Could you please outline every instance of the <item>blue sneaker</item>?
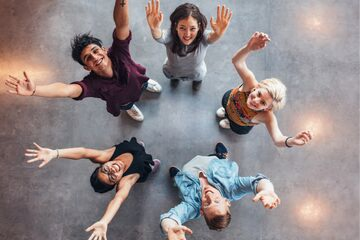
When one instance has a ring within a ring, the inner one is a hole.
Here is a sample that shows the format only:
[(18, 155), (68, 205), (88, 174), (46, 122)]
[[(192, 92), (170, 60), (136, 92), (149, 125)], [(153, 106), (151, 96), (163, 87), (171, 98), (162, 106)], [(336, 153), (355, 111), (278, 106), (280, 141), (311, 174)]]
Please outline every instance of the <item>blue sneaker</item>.
[(223, 143), (219, 142), (220, 143), (217, 143), (215, 148), (216, 156), (220, 159), (226, 159), (228, 154), (228, 150), (227, 149)]
[(170, 178), (174, 178), (176, 175), (180, 170), (176, 167), (170, 167), (169, 171), (170, 177)]

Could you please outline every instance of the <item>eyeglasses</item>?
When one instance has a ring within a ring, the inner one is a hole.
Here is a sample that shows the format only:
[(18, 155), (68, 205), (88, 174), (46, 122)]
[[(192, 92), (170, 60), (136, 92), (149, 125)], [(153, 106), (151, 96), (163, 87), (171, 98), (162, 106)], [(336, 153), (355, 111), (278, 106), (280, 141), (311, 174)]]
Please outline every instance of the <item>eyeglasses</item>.
[(115, 184), (116, 184), (116, 176), (114, 172), (113, 174), (110, 170), (109, 166), (105, 165), (103, 165), (100, 169), (101, 172), (107, 175), (110, 182), (110, 183)]

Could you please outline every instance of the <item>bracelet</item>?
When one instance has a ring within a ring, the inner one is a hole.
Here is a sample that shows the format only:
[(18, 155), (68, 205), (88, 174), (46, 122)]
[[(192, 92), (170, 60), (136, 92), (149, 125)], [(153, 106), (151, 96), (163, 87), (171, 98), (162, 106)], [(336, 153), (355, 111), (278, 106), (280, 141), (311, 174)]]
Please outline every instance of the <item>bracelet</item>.
[(293, 147), (289, 145), (288, 145), (287, 141), (292, 137), (287, 137), (285, 141), (285, 146), (289, 148)]
[(56, 158), (59, 159), (59, 150), (57, 149), (56, 148), (57, 154)]
[(35, 94), (36, 90), (36, 85), (35, 88), (32, 93), (31, 96), (33, 96)]

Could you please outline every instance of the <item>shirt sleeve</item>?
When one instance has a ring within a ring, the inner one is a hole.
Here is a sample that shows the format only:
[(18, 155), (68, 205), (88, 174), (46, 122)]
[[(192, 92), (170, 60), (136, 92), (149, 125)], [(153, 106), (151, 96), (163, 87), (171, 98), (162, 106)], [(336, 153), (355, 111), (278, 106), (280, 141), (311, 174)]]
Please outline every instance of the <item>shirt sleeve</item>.
[(161, 37), (157, 39), (155, 38), (153, 39), (160, 43), (163, 44), (167, 44), (172, 41), (172, 38), (170, 30), (162, 30), (162, 32)]
[(241, 198), (246, 195), (252, 193), (256, 194), (257, 193), (256, 190), (258, 182), (263, 179), (268, 179), (267, 177), (261, 174), (257, 174), (255, 177), (249, 176), (251, 177), (238, 177), (236, 178), (234, 186), (232, 190), (232, 195), (236, 200)]
[(82, 89), (82, 93), (77, 97), (72, 99), (77, 100), (81, 100), (87, 97), (92, 97), (99, 98), (99, 92), (97, 91), (95, 86), (93, 82), (90, 78), (84, 78), (84, 80), (80, 81), (73, 82), (70, 84), (79, 84)]
[(209, 36), (212, 31), (213, 30), (205, 30), (203, 34), (203, 41), (205, 46), (209, 45), (210, 44), (212, 43), (208, 42), (208, 40)]
[(166, 218), (169, 218), (175, 221), (180, 225), (190, 220), (197, 218), (197, 212), (195, 208), (188, 203), (184, 201), (183, 201), (175, 207), (169, 210), (169, 212), (165, 213), (160, 216), (160, 224), (162, 220)]
[(128, 57), (130, 57), (130, 48), (129, 48), (131, 40), (132, 40), (132, 33), (130, 30), (129, 35), (126, 39), (122, 40), (121, 40), (117, 38), (115, 30), (114, 29), (113, 36), (113, 42), (111, 47), (108, 51), (116, 55), (125, 55)]

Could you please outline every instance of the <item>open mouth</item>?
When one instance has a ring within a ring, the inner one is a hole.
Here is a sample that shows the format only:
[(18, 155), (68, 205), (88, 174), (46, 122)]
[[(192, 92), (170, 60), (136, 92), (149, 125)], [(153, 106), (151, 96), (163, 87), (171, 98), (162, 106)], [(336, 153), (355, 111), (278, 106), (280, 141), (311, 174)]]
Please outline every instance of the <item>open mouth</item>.
[(116, 171), (114, 172), (118, 172), (122, 169), (121, 168), (120, 164), (116, 163), (115, 162), (112, 166), (112, 168)]
[(102, 63), (103, 59), (104, 58), (102, 58), (98, 59), (95, 63), (95, 66), (98, 66)]

